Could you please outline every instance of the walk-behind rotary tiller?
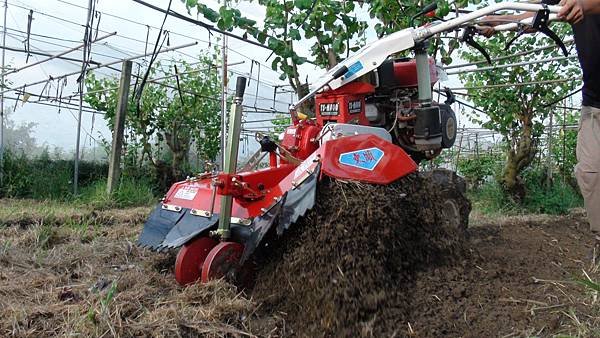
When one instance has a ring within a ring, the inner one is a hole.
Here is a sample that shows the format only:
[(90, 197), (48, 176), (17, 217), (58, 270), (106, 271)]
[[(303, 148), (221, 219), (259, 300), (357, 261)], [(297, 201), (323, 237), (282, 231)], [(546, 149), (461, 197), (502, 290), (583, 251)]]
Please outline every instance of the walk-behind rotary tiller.
[[(313, 90), (290, 108), (293, 124), (286, 129), (278, 142), (260, 134), (260, 149), (240, 171), (236, 171), (241, 124), (241, 109), (246, 79), (238, 78), (235, 98), (231, 111), (223, 172), (202, 174), (173, 185), (148, 219), (139, 240), (139, 245), (159, 251), (179, 248), (175, 269), (175, 278), (181, 285), (221, 278), (238, 278), (252, 260), (252, 256), (270, 232), (275, 239), (314, 206), (318, 183), (326, 177), (385, 186), (415, 171), (419, 161), (436, 157), (443, 148), (451, 148), (456, 138), (456, 117), (449, 105), (432, 101), (432, 86), (437, 80), (437, 68), (426, 52), (427, 40), (438, 33), (463, 29), (463, 40), (486, 54), (472, 37), (477, 30), (476, 20), (500, 10), (516, 10), (536, 12), (534, 19), (498, 26), (496, 30), (513, 30), (536, 29), (563, 44), (547, 26), (561, 7), (519, 3), (499, 3), (447, 21), (399, 31), (372, 43), (338, 65), (317, 81)], [(449, 197), (443, 203), (446, 221), (457, 226), (466, 226), (467, 217)], [(296, 108), (314, 96), (314, 119), (299, 113)], [(439, 178), (439, 173), (428, 177), (438, 177), (440, 185), (455, 184), (456, 175)], [(389, 57), (408, 50), (414, 50), (415, 59), (393, 58)], [(268, 154), (270, 167), (256, 170), (259, 161)], [(422, 14), (435, 10), (433, 5), (423, 10)]]

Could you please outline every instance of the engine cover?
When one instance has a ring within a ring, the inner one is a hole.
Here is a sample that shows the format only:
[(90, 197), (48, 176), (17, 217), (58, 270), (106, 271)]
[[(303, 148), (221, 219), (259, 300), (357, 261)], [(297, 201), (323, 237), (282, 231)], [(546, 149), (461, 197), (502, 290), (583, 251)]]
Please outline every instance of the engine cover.
[[(416, 63), (415, 59), (402, 58), (398, 59), (389, 59), (383, 62), (382, 64), (377, 70), (379, 88), (385, 89), (404, 88), (414, 88), (418, 87)], [(432, 86), (438, 81), (437, 67), (433, 58), (430, 58), (429, 61), (431, 81)]]
[(362, 82), (352, 82), (338, 89), (324, 92), (317, 95), (315, 99), (317, 123), (322, 127), (329, 123), (345, 123), (365, 125), (370, 125), (365, 113), (365, 96), (374, 92), (374, 87), (370, 84)]
[(442, 139), (442, 130), (440, 114), (440, 108), (437, 106), (431, 106), (427, 107), (423, 107), (415, 108), (414, 110), (416, 117), (414, 129), (415, 144), (418, 150), (425, 150), (438, 149), (441, 147)]

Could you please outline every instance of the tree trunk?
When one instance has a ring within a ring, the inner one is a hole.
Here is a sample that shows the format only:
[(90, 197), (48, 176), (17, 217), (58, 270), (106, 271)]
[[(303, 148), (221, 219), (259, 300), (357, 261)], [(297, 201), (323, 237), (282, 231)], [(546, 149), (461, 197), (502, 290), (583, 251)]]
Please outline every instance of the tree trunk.
[(524, 169), (528, 167), (534, 159), (536, 150), (533, 135), (533, 125), (530, 118), (525, 118), (523, 122), (524, 124), (520, 134), (516, 139), (512, 140), (512, 146), (508, 153), (507, 160), (503, 172), (501, 183), (506, 192), (510, 194), (517, 201), (522, 201), (526, 193), (524, 185), (520, 179), (520, 175)]

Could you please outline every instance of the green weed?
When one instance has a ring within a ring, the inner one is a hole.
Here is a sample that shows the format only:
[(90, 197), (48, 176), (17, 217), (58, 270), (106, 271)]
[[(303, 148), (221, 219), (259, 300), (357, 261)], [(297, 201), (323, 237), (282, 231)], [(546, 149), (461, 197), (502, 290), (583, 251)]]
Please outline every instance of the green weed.
[(136, 180), (124, 178), (121, 183), (110, 197), (106, 192), (106, 180), (99, 180), (92, 185), (83, 189), (81, 194), (77, 199), (78, 202), (91, 206), (97, 209), (101, 209), (119, 207), (126, 207), (150, 205), (156, 202), (156, 198), (153, 192), (151, 183), (147, 180)]
[(52, 226), (47, 224), (43, 224), (38, 227), (36, 235), (36, 246), (42, 249), (46, 249), (50, 248), (53, 244), (57, 237), (56, 229)]
[(473, 189), (468, 192), (474, 208), (484, 214), (500, 214), (509, 215), (531, 213), (537, 214), (541, 213), (546, 214), (567, 214), (571, 208), (580, 207), (584, 204), (579, 192), (566, 182), (560, 179), (555, 180), (549, 188), (542, 183), (544, 180), (541, 174), (538, 172), (534, 174), (530, 173), (524, 177), (527, 193), (524, 199), (521, 203), (517, 203), (505, 193), (500, 185), (495, 181), (487, 182), (478, 188)]

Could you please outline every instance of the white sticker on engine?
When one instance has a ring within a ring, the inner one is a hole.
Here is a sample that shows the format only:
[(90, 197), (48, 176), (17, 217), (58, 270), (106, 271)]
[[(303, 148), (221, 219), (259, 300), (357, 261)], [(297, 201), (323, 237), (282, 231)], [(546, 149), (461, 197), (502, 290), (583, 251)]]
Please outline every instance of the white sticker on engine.
[(188, 200), (193, 200), (195, 197), (199, 189), (196, 187), (194, 187), (185, 186), (178, 189), (174, 197), (174, 198)]

